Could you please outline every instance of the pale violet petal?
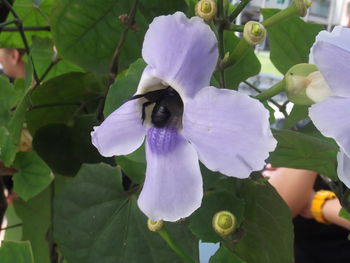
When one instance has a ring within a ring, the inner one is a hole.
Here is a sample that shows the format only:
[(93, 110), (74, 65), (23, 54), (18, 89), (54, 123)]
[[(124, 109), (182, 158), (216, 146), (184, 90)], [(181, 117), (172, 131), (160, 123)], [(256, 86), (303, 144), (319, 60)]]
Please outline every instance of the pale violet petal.
[(155, 18), (146, 33), (143, 45), (142, 54), (143, 58), (150, 67), (151, 71), (149, 71), (150, 75), (158, 78), (171, 86), (175, 89), (182, 95), (191, 97), (200, 89), (208, 85), (218, 59), (218, 54), (217, 41), (215, 35), (207, 24), (200, 17), (193, 17), (189, 20), (182, 12), (178, 12), (172, 15), (160, 16)]
[(309, 63), (314, 64), (314, 57), (313, 52), (312, 52), (315, 45), (320, 41), (329, 43), (342, 48), (350, 52), (350, 44), (349, 46), (350, 40), (350, 28), (348, 28), (340, 26), (336, 26), (332, 31), (333, 32), (329, 32), (325, 30), (321, 31), (320, 32), (316, 37), (315, 43), (311, 50), (309, 59)]
[(197, 151), (200, 159), (208, 168), (214, 171), (219, 171), (226, 175), (241, 178), (246, 178), (253, 171), (262, 169), (265, 164), (265, 159), (269, 157), (269, 152), (274, 150), (276, 146), (276, 141), (273, 137), (269, 127), (269, 113), (260, 102), (244, 94), (235, 91), (222, 89), (217, 89), (213, 87), (206, 87), (196, 94), (194, 99), (185, 104), (183, 126), (183, 136), (190, 141)]
[(338, 154), (337, 157), (338, 164), (337, 169), (338, 177), (349, 189), (350, 187), (350, 157), (344, 153), (345, 152), (341, 150)]
[(91, 133), (93, 145), (97, 148), (101, 155), (108, 157), (116, 155), (126, 155), (131, 153), (141, 146), (143, 142), (146, 133), (145, 128), (142, 124), (141, 113), (141, 107), (137, 101), (138, 100), (132, 100), (125, 103), (111, 114), (102, 122), (100, 126), (94, 128), (94, 131)]
[(350, 109), (350, 98), (331, 97), (327, 99), (310, 107), (309, 111), (309, 115), (311, 119), (319, 131), (325, 136), (333, 138), (344, 151), (348, 156), (350, 153), (350, 121), (349, 117)]
[(146, 176), (143, 188), (138, 200), (138, 204), (141, 210), (153, 221), (161, 220), (168, 221), (175, 221), (188, 216), (200, 207), (203, 194), (202, 178), (200, 171), (198, 157), (194, 148), (174, 129), (169, 127), (163, 128), (154, 128), (149, 129), (147, 134), (146, 153), (147, 163)]
[(319, 42), (313, 47), (314, 61), (315, 63), (324, 77), (332, 91), (336, 96), (350, 97), (350, 85), (349, 87), (350, 79), (350, 62), (350, 52), (344, 49), (329, 43), (325, 42)]

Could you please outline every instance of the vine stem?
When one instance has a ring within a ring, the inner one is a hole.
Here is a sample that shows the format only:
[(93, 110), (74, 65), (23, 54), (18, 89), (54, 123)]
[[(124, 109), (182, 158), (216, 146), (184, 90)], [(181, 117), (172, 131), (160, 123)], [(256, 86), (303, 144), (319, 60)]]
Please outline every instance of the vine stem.
[(246, 54), (249, 50), (250, 46), (249, 45), (245, 40), (244, 38), (241, 38), (233, 51), (229, 56), (227, 59), (223, 60), (219, 63), (219, 69), (222, 70), (239, 62), (240, 62), (241, 58), (242, 60)]
[[(50, 26), (35, 26), (31, 27), (27, 26), (29, 27), (22, 27), (22, 30), (25, 31), (51, 31), (51, 30)], [(4, 27), (3, 29), (2, 27), (2, 32), (16, 32), (21, 30), (17, 27)], [(13, 23), (17, 23), (17, 19), (16, 22), (12, 22)], [(0, 27), (2, 26), (0, 23)], [(5, 24), (7, 23), (2, 23)], [(10, 22), (12, 21), (8, 21)]]
[(266, 90), (265, 90), (261, 93), (254, 97), (257, 99), (261, 101), (262, 102), (266, 100), (271, 98), (281, 92), (284, 91), (284, 80), (281, 80), (281, 81), (277, 83), (270, 88)]
[(291, 5), (284, 9), (280, 11), (274, 15), (267, 19), (262, 22), (262, 23), (266, 28), (282, 21), (290, 18), (296, 15), (298, 15), (298, 9), (294, 2)]
[(230, 14), (229, 19), (230, 22), (234, 21), (241, 12), (251, 0), (242, 0), (236, 7), (232, 13)]
[(8, 26), (6, 25), (15, 24), (19, 21), (16, 19), (14, 19), (9, 21), (1, 23), (0, 24), (0, 28), (1, 28), (3, 29), (0, 30), (3, 31), (4, 31), (4, 28), (2, 28), (3, 27)]
[[(223, 59), (225, 54), (224, 39), (224, 26), (223, 19), (222, 19), (224, 16), (223, 4), (223, 0), (219, 0), (218, 3), (218, 12), (219, 22), (217, 31), (218, 35), (218, 41), (219, 55), (221, 61)], [(219, 68), (220, 78), (220, 86), (221, 88), (225, 88), (225, 69), (223, 68)]]
[[(30, 57), (30, 50), (28, 42), (25, 35), (23, 27), (23, 23), (22, 21), (10, 3), (6, 0), (1, 0), (7, 8), (10, 11), (17, 21), (15, 23), (17, 27), (21, 37), (23, 43), (25, 47), (26, 52)], [(39, 83), (39, 81), (40, 81), (36, 71), (35, 68), (34, 64), (30, 58), (33, 68), (33, 75), (36, 82)]]
[(11, 225), (4, 228), (0, 228), (0, 231), (6, 230), (19, 227), (23, 226), (23, 223), (18, 223), (20, 224)]
[[(289, 101), (284, 102), (283, 105), (281, 105), (273, 99), (271, 98), (269, 99), (268, 99), (271, 103), (275, 105), (282, 114), (286, 117), (288, 116), (287, 112), (286, 111), (286, 105)], [(258, 92), (259, 92), (259, 94), (263, 92), (258, 88), (253, 85), (247, 81), (243, 81), (243, 83), (244, 83), (254, 90)]]
[(164, 227), (157, 231), (162, 238), (173, 251), (177, 254), (186, 262), (191, 263), (195, 263), (195, 261), (179, 246), (171, 237)]
[(119, 57), (122, 47), (124, 44), (126, 40), (128, 32), (135, 22), (135, 17), (139, 0), (135, 0), (132, 8), (125, 24), (125, 27), (118, 42), (112, 58), (112, 62), (110, 68), (110, 73), (109, 86), (113, 83), (115, 78), (118, 73), (118, 63)]

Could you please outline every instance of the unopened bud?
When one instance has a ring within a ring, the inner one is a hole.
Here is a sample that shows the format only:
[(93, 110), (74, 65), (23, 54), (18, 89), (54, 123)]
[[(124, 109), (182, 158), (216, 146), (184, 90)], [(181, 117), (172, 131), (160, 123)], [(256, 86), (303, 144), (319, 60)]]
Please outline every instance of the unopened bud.
[(332, 95), (332, 93), (328, 85), (323, 77), (315, 65), (302, 63), (304, 64), (298, 64), (289, 69), (285, 76), (285, 82), (287, 95), (289, 100), (294, 103), (304, 105), (310, 105), (314, 103), (319, 102), (323, 100)]
[(312, 4), (310, 0), (294, 0), (294, 4), (296, 5), (298, 11), (298, 15), (302, 17), (303, 17), (307, 14), (307, 10), (311, 5)]
[(212, 223), (214, 229), (217, 234), (221, 236), (226, 236), (234, 232), (236, 228), (236, 224), (237, 225), (235, 216), (230, 212), (228, 211), (220, 211), (215, 214), (213, 218)]
[(205, 21), (209, 21), (213, 19), (216, 15), (217, 11), (217, 5), (215, 0), (201, 0), (196, 4), (195, 9), (195, 14), (200, 17), (204, 19)]
[(21, 132), (21, 135), (19, 144), (17, 148), (17, 151), (23, 151), (21, 152), (28, 151), (32, 150), (32, 140), (33, 140), (31, 135), (26, 127), (24, 127)]
[(264, 26), (260, 23), (255, 21), (250, 21), (246, 23), (244, 27), (243, 34), (244, 39), (251, 45), (255, 45), (260, 43), (265, 39), (266, 35), (266, 30)]
[(155, 232), (159, 230), (163, 227), (164, 223), (162, 220), (157, 221), (153, 221), (149, 219), (148, 219), (147, 223), (149, 230)]

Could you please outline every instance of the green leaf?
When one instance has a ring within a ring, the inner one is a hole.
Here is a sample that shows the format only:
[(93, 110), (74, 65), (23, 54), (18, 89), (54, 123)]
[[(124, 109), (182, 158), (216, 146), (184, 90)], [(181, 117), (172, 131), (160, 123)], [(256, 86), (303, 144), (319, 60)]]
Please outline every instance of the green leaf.
[(193, 213), (191, 217), (190, 228), (193, 233), (200, 239), (204, 242), (211, 242), (215, 243), (223, 240), (214, 230), (212, 226), (212, 220), (214, 215), (218, 212), (224, 210), (228, 211), (235, 215), (237, 222), (237, 227), (242, 223), (244, 214), (244, 201), (233, 194), (225, 192), (209, 192), (204, 196), (201, 207)]
[(210, 259), (209, 263), (247, 263), (244, 261), (235, 254), (227, 249), (225, 246), (221, 246), (217, 251)]
[(15, 158), (17, 148), (13, 142), (12, 137), (8, 130), (4, 127), (1, 127), (0, 130), (0, 159), (5, 165), (6, 166), (10, 166), (13, 162)]
[[(99, 4), (94, 0), (61, 0), (56, 2), (51, 20), (52, 24), (52, 32), (55, 44), (61, 56), (65, 59), (82, 67), (87, 70), (102, 74), (108, 72), (111, 64), (114, 51), (125, 27), (122, 21), (119, 17), (124, 14), (129, 14), (134, 1), (128, 1), (124, 0), (120, 1), (108, 0), (103, 2), (103, 4)], [(141, 45), (145, 31), (146, 25), (142, 17), (137, 17), (136, 19), (139, 30), (128, 32), (126, 41), (120, 53), (120, 60), (119, 68), (124, 68), (131, 62), (141, 55)]]
[(105, 158), (101, 156), (91, 142), (91, 136), (90, 134), (94, 126), (98, 124), (98, 123), (94, 115), (83, 115), (74, 119), (74, 124), (70, 127), (64, 124), (53, 124), (42, 127), (36, 133), (33, 140), (33, 147), (41, 157), (55, 173), (72, 176), (77, 173), (83, 163), (93, 163), (106, 162), (113, 163), (113, 158)]
[(185, 11), (187, 7), (186, 0), (167, 1), (157, 0), (141, 0), (139, 4), (139, 9), (142, 14), (146, 19), (146, 21), (151, 22), (155, 16), (165, 15), (173, 13), (177, 11)]
[(146, 164), (145, 151), (144, 146), (141, 146), (141, 147), (132, 153), (128, 155), (124, 156), (118, 156), (116, 157), (117, 163), (121, 168), (126, 175), (134, 182), (139, 184), (143, 183), (146, 171)]
[(311, 136), (288, 130), (275, 130), (273, 133), (278, 142), (277, 148), (270, 156), (272, 165), (275, 167), (287, 167), (291, 168), (312, 170), (329, 177), (334, 180), (337, 180), (336, 164), (337, 165), (336, 157), (338, 150), (337, 144)]
[[(249, 48), (248, 52), (245, 53), (243, 57), (242, 57), (234, 64), (225, 70), (225, 78), (226, 88), (237, 90), (239, 84), (246, 79), (259, 73), (261, 69), (261, 65), (258, 59), (255, 54), (253, 49)], [(224, 31), (224, 39), (226, 52), (232, 53), (234, 49), (240, 40), (234, 33), (229, 31)]]
[[(121, 41), (123, 32), (126, 29), (121, 17), (126, 14), (130, 14), (135, 1), (123, 0), (118, 1), (108, 0), (102, 4), (98, 4), (93, 0), (62, 0), (57, 1), (52, 16), (52, 31), (56, 45), (60, 54), (66, 59), (90, 71), (103, 74), (108, 72), (111, 64), (113, 55), (118, 44)], [(140, 0), (135, 19), (136, 23), (136, 29), (130, 29), (126, 36), (124, 44), (121, 49), (118, 63), (119, 71), (126, 68), (141, 55), (141, 48), (145, 32), (154, 17), (163, 14), (169, 14), (186, 8), (184, 0), (171, 1), (155, 0)]]
[(42, 192), (38, 195), (26, 202), (19, 198), (14, 201), (14, 207), (16, 212), (18, 216), (22, 220), (23, 224), (22, 229), (23, 229), (22, 238), (24, 240), (28, 240), (31, 242), (34, 256), (34, 263), (46, 263), (50, 262), (49, 252), (49, 248), (48, 243), (46, 239), (51, 219), (50, 215), (51, 209), (51, 193), (50, 188), (48, 188)]
[(290, 263), (294, 262), (293, 247), (293, 227), (291, 219), (290, 210), (273, 187), (264, 180), (254, 181), (250, 179), (239, 179), (227, 178), (218, 182), (218, 189), (228, 191), (228, 193), (236, 193), (236, 195), (244, 200), (245, 207), (244, 212), (244, 219), (240, 229), (242, 233), (241, 238), (233, 246), (235, 254), (245, 261), (251, 263)]
[(62, 74), (70, 72), (82, 72), (82, 69), (68, 62), (54, 57), (58, 55), (54, 53), (53, 48), (53, 41), (49, 38), (45, 38), (33, 37), (33, 43), (31, 49), (31, 53), (34, 65), (37, 73), (40, 79), (41, 79), (51, 65), (53, 61), (58, 59), (58, 62), (55, 63), (48, 72), (46, 76), (41, 81), (45, 81)]
[[(279, 71), (284, 74), (294, 65), (300, 63), (308, 63), (310, 49), (314, 42), (317, 34), (323, 29), (323, 25), (308, 23), (305, 22), (300, 18), (296, 16), (286, 20), (275, 24), (267, 28), (268, 35), (269, 37), (271, 50), (270, 54), (270, 58), (272, 62)], [(264, 19), (268, 18), (280, 11), (279, 9), (261, 9)]]
[[(43, 26), (49, 26), (49, 17), (51, 9), (52, 4), (52, 0), (44, 0), (40, 1), (40, 5), (38, 5), (36, 0), (15, 0), (13, 7), (18, 15), (22, 21), (24, 27)], [(0, 37), (0, 47), (11, 48), (23, 48), (25, 47), (19, 32), (1, 32)], [(31, 42), (33, 36), (47, 37), (52, 34), (48, 31), (26, 31), (25, 34), (27, 40), (30, 46)], [(10, 13), (6, 21), (14, 20), (14, 16)], [(10, 25), (13, 27), (16, 25)]]
[(90, 73), (71, 72), (51, 79), (35, 89), (31, 96), (34, 107), (26, 114), (28, 127), (32, 135), (35, 135), (35, 133), (39, 128), (49, 124), (58, 123), (62, 123), (67, 124), (71, 122), (77, 114), (79, 114), (82, 109), (87, 107), (91, 103), (96, 102), (104, 92), (105, 87), (102, 82), (102, 79), (97, 77)]
[(4, 263), (34, 263), (34, 261), (30, 243), (29, 241), (16, 242), (10, 241), (3, 241), (2, 245), (0, 248), (0, 254), (1, 262)]
[[(147, 227), (147, 219), (139, 210), (136, 203), (136, 196), (127, 194), (123, 189), (120, 169), (111, 167), (105, 164), (83, 165), (77, 176), (69, 183), (65, 185), (55, 201), (54, 235), (58, 245), (67, 260), (74, 263), (123, 262), (137, 263), (141, 262), (184, 262), (173, 251), (169, 249), (157, 233), (149, 231)], [(171, 236), (194, 258), (198, 258), (198, 243), (186, 228), (185, 223), (165, 224)]]
[(294, 104), (292, 110), (287, 118), (286, 118), (284, 123), (283, 126), (284, 129), (289, 129), (293, 127), (297, 122), (308, 118), (308, 112), (309, 106), (301, 105)]
[(51, 183), (53, 179), (53, 175), (50, 169), (38, 155), (34, 152), (19, 152), (16, 156), (13, 166), (19, 171), (13, 176), (14, 186), (14, 191), (19, 194), (22, 199), (26, 201), (37, 195), (41, 192)]
[(146, 65), (146, 64), (142, 59), (138, 59), (132, 64), (131, 64), (129, 68), (120, 74), (119, 74), (115, 81), (111, 86), (107, 95), (106, 100), (104, 111), (105, 118), (106, 117), (123, 104), (124, 101), (129, 98), (135, 93), (143, 71)]

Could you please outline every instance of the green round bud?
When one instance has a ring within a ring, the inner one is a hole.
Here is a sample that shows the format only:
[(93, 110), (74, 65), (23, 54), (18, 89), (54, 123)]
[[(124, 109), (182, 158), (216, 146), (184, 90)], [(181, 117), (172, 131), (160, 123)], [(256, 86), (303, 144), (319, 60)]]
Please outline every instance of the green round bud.
[(220, 211), (215, 214), (212, 220), (212, 224), (215, 231), (218, 235), (222, 236), (226, 236), (234, 232), (236, 228), (237, 222), (236, 223), (236, 218), (231, 212), (227, 211)]
[(213, 19), (216, 15), (217, 11), (217, 5), (215, 0), (201, 0), (196, 4), (195, 9), (195, 14), (200, 17), (204, 19), (205, 21), (209, 21)]
[(148, 218), (147, 225), (148, 227), (150, 231), (151, 231), (155, 232), (159, 230), (163, 227), (164, 223), (162, 220), (157, 221), (153, 221), (149, 219)]
[(294, 3), (297, 8), (298, 12), (298, 15), (302, 17), (303, 17), (307, 14), (307, 10), (311, 5), (312, 4), (310, 0), (294, 0)]
[(285, 83), (287, 96), (290, 101), (296, 104), (305, 105), (310, 105), (316, 102), (314, 98), (316, 96), (310, 96), (308, 90), (313, 84), (311, 83), (316, 81), (312, 74), (318, 71), (318, 69), (315, 65), (303, 63), (302, 64), (298, 64), (294, 66), (289, 69), (285, 76)]
[(260, 43), (265, 39), (266, 35), (266, 30), (264, 26), (260, 23), (255, 21), (250, 21), (246, 23), (244, 27), (243, 34), (244, 39), (251, 45), (255, 45)]

